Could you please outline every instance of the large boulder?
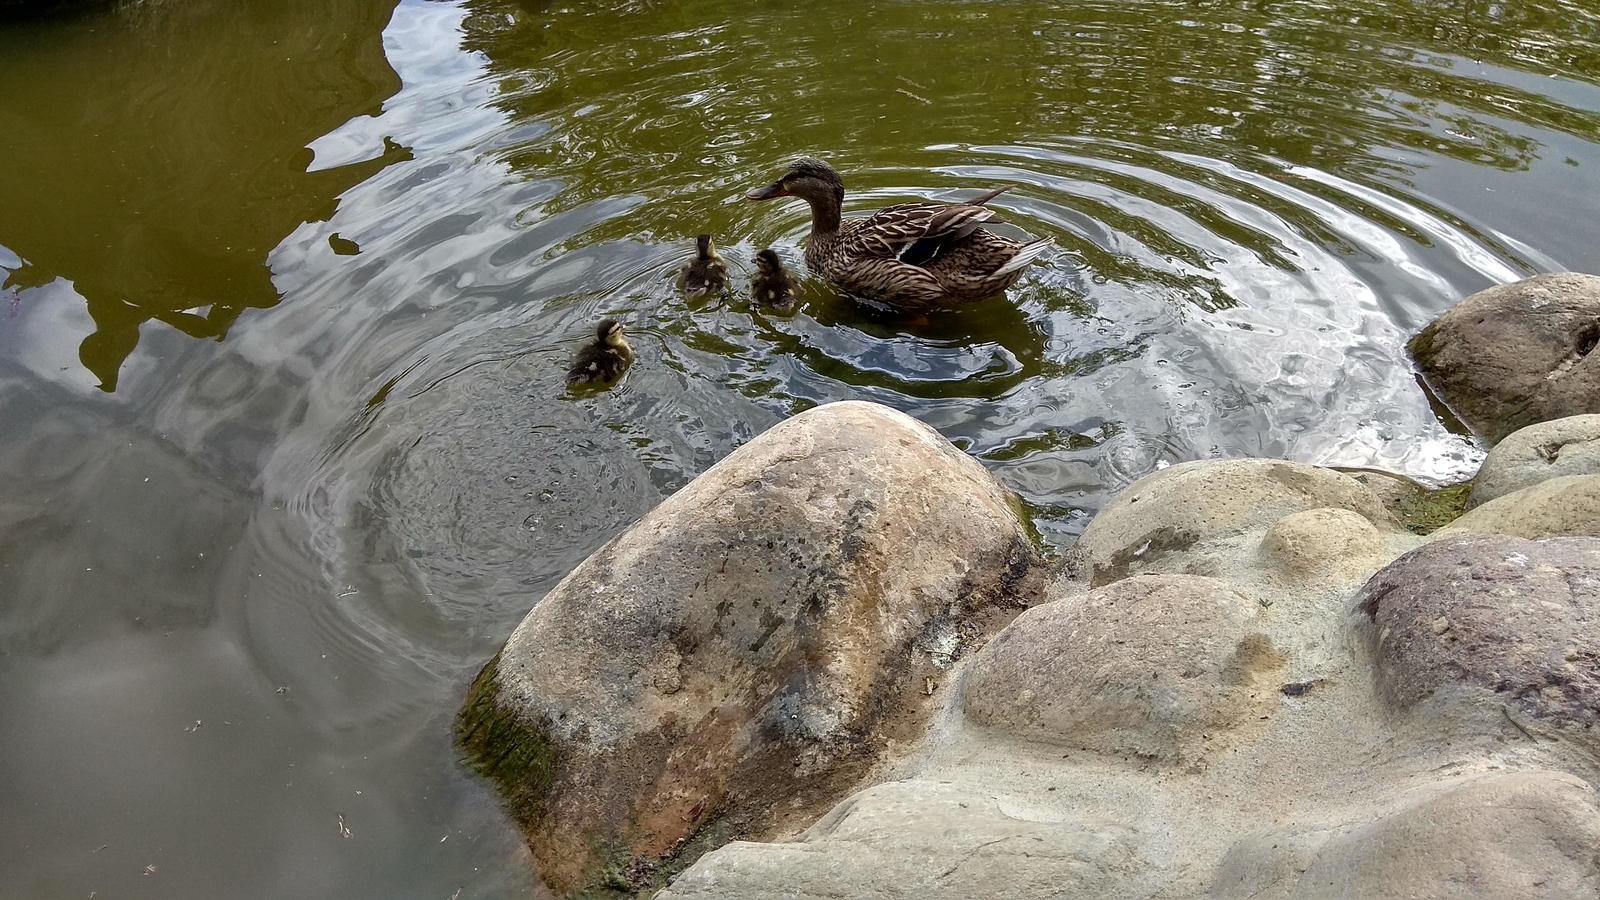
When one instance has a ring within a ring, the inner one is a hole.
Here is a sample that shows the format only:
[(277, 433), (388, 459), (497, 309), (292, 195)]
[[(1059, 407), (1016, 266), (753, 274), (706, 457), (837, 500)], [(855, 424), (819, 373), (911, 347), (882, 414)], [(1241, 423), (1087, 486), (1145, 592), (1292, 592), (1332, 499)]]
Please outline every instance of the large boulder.
[(585, 561), (536, 606), (473, 685), (457, 729), (476, 766), (499, 781), (530, 841), (542, 877), (560, 893), (604, 881), (625, 889), (648, 884), (659, 861), (736, 834), (765, 838), (806, 824), (856, 785), (893, 743), (918, 736), (948, 665), (1023, 609), (1036, 587), (1041, 563), (1013, 508), (1014, 498), (982, 468), (925, 425), (880, 405), (850, 402), (825, 405), (781, 423), (718, 463)]
[(1323, 469), (1251, 459), (1177, 466), (1128, 487), (1088, 528), (1082, 560), (1100, 585), (1086, 591), (1064, 581), (956, 668), (947, 700), (917, 746), (809, 829), (774, 843), (735, 842), (700, 858), (660, 896), (680, 900), (816, 900), (845, 897), (939, 900), (973, 897), (1252, 897), (1256, 900), (1595, 897), (1600, 889), (1600, 816), (1588, 778), (1600, 753), (1600, 603), (1600, 539), (1423, 538), (1398, 528), (1364, 485)]
[(1504, 438), (1488, 454), (1472, 483), (1469, 510), (1489, 501), (1553, 478), (1581, 475), (1600, 475), (1600, 413), (1562, 418), (1529, 425)]
[(1579, 741), (1600, 752), (1600, 539), (1581, 537), (1531, 541), (1498, 534), (1435, 541), (1418, 548), (1376, 573), (1354, 600), (1376, 659), (1376, 678), (1382, 698), (1395, 710), (1408, 711), (1437, 694), (1479, 705), (1499, 727), (1502, 717), (1573, 730)]
[(1541, 275), (1476, 292), (1433, 321), (1409, 342), (1408, 348), (1430, 387), (1471, 429), (1493, 445), (1521, 427), (1551, 419), (1600, 412), (1600, 354), (1591, 353), (1600, 342), (1600, 277), (1571, 273)]

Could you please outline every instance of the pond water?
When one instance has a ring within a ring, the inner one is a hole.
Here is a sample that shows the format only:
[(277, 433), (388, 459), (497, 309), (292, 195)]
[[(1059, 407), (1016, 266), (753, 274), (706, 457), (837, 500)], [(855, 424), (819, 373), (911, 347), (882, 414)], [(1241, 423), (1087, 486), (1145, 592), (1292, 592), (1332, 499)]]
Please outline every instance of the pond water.
[[(460, 766), (448, 729), (465, 685), (535, 601), (590, 551), (723, 455), (788, 415), (834, 399), (875, 399), (928, 421), (1022, 495), (1048, 545), (1064, 547), (1113, 492), (1156, 467), (1188, 459), (1253, 455), (1385, 468), (1433, 482), (1469, 474), (1482, 452), (1430, 403), (1405, 358), (1403, 340), (1466, 293), (1539, 271), (1600, 269), (1600, 14), (1570, 2), (1083, 2), (620, 2), (564, 5), (523, 0), (148, 0), (0, 26), (0, 771), (0, 865), (10, 894), (33, 897), (511, 897), (534, 888), (527, 856), (491, 792)], [(741, 201), (803, 152), (827, 157), (845, 174), (849, 212), (1012, 185), (994, 204), (1016, 228), (1059, 245), (1006, 296), (912, 323), (886, 318), (808, 280), (794, 315), (761, 313), (740, 292), (756, 251), (769, 245), (797, 265), (809, 220), (801, 203)], [(639, 360), (615, 389), (572, 396), (560, 384), (565, 361), (603, 315), (624, 320)], [(740, 277), (733, 297), (689, 304), (673, 294), (672, 273), (702, 230), (715, 234)]]

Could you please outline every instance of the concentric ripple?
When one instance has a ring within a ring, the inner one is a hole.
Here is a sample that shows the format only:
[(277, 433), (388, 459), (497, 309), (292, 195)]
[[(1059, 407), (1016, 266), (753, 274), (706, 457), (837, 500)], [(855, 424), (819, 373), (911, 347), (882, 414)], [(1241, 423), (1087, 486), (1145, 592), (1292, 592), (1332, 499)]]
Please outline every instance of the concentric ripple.
[[(406, 88), (382, 110), (317, 142), (319, 166), (381, 154), (386, 138), (414, 153), (347, 193), (329, 222), (308, 224), (273, 252), (273, 270), (288, 302), (249, 323), (226, 349), (300, 392), (291, 433), (267, 461), (262, 487), (303, 522), (330, 581), (355, 587), (379, 640), (422, 657), (472, 658), (581, 558), (670, 492), (785, 415), (850, 397), (887, 403), (932, 424), (1023, 495), (1048, 542), (1065, 545), (1112, 492), (1156, 468), (1189, 459), (1251, 455), (1385, 468), (1436, 481), (1467, 473), (1482, 451), (1439, 421), (1403, 352), (1406, 337), (1461, 296), (1494, 283), (1579, 263), (1564, 236), (1532, 232), (1499, 192), (1509, 184), (1559, 210), (1600, 159), (1600, 89), (1571, 75), (1594, 17), (1555, 4), (1544, 17), (1473, 23), (1483, 61), (1464, 60), (1447, 11), (1417, 5), (1409, 19), (1376, 2), (1332, 13), (1310, 1), (1259, 9), (1158, 4), (822, 3), (795, 10), (717, 3), (549, 7), (501, 0), (403, 4), (387, 37)], [(993, 205), (1017, 232), (1054, 238), (1058, 247), (1005, 296), (908, 322), (865, 308), (807, 276), (799, 311), (780, 316), (751, 307), (745, 282), (758, 249), (769, 246), (803, 274), (804, 204), (741, 200), (802, 152), (826, 156), (845, 174), (849, 215), (912, 199), (953, 201), (1008, 184)], [(639, 358), (615, 389), (570, 395), (560, 382), (564, 364), (602, 315), (623, 319)], [(674, 294), (671, 277), (701, 231), (714, 234), (737, 275), (729, 297), (690, 303)]]

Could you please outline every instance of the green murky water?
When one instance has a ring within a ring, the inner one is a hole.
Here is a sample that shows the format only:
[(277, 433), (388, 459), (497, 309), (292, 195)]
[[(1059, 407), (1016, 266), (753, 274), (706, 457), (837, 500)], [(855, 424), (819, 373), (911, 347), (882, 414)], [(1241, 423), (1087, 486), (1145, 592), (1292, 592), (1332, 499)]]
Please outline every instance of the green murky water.
[[(1600, 270), (1600, 14), (1573, 3), (1084, 3), (982, 2), (751, 4), (150, 0), (0, 29), (0, 818), (0, 869), (20, 897), (523, 896), (532, 882), (524, 855), (492, 796), (455, 764), (447, 724), (466, 682), (536, 599), (594, 547), (731, 449), (791, 413), (838, 398), (880, 400), (932, 423), (1025, 497), (1048, 541), (1064, 545), (1113, 491), (1162, 464), (1209, 456), (1269, 455), (1446, 478), (1471, 470), (1480, 451), (1442, 425), (1409, 371), (1403, 339), (1467, 292), (1540, 270)], [(765, 315), (741, 297), (687, 305), (669, 281), (697, 231), (715, 232), (740, 274), (766, 245), (798, 265), (805, 207), (740, 201), (802, 152), (826, 156), (846, 175), (849, 211), (1014, 185), (995, 204), (1015, 226), (1060, 246), (1005, 297), (909, 324), (862, 309), (812, 281), (793, 316)], [(624, 319), (640, 359), (616, 389), (573, 398), (560, 390), (562, 364), (602, 314)]]

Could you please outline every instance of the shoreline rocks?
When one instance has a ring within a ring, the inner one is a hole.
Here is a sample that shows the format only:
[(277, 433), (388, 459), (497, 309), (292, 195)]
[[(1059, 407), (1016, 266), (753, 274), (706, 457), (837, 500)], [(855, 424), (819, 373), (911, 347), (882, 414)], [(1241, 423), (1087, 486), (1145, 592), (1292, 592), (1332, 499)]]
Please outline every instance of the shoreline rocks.
[[(724, 459), (587, 559), (536, 606), (474, 685), (457, 730), (479, 770), (502, 784), (548, 885), (565, 893), (606, 881), (629, 889), (652, 883), (655, 866), (680, 858), (692, 837), (708, 830), (766, 838), (810, 822), (860, 782), (893, 744), (919, 738), (946, 668), (1035, 599), (1044, 569), (1009, 495), (984, 469), (922, 423), (881, 406), (850, 401), (823, 406), (783, 422)], [(509, 765), (499, 759), (507, 740), (526, 751)]]
[[(1394, 510), (1420, 502), (1442, 521), (1462, 508), (1465, 487), (1421, 499), (1382, 478), (1270, 459), (1179, 463), (1131, 484), (1100, 512), (1050, 581), (1002, 488), (925, 426), (871, 404), (832, 404), (791, 419), (730, 456), (586, 562), (535, 609), (474, 687), (459, 723), (479, 766), (503, 783), (551, 887), (688, 900), (1007, 897), (1310, 900), (1341, 898), (1567, 898), (1600, 896), (1600, 453), (1600, 414), (1498, 430), (1530, 409), (1561, 409), (1568, 399), (1502, 396), (1466, 417), (1500, 442), (1476, 479), (1470, 511), (1436, 530)], [(1533, 324), (1495, 323), (1463, 301), (1482, 334), (1582, 337), (1583, 315), (1562, 304), (1589, 276), (1544, 276), (1486, 293), (1532, 312)], [(1594, 363), (1569, 339), (1563, 362), (1530, 353), (1526, 379), (1494, 370), (1503, 386), (1576, 385)], [(1460, 351), (1450, 328), (1433, 326), (1413, 344), (1443, 357)]]

